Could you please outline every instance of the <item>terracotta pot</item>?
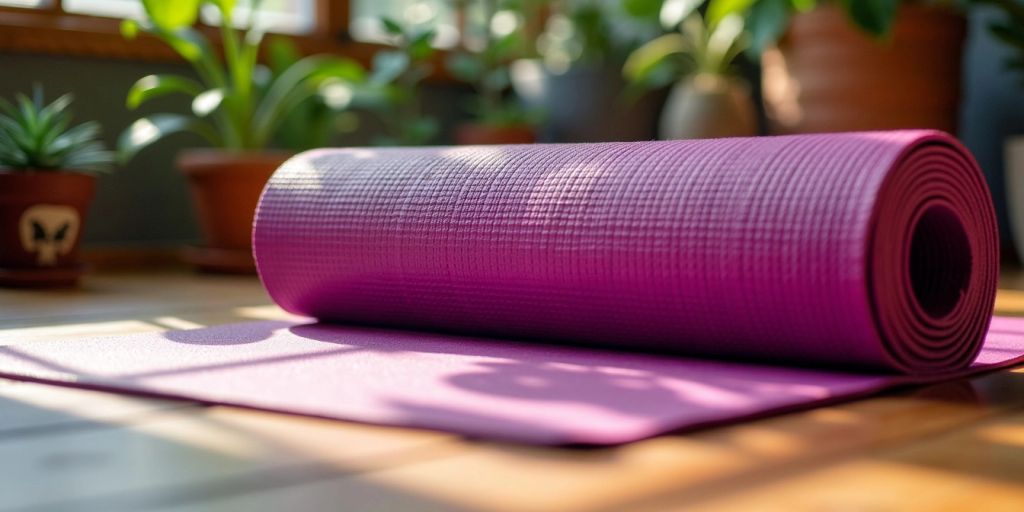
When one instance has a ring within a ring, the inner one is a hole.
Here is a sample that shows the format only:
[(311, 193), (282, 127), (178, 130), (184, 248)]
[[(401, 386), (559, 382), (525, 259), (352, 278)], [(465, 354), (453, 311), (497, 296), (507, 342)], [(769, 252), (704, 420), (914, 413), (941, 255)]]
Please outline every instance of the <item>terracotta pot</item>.
[(873, 39), (852, 24), (844, 12), (832, 5), (825, 4), (807, 13), (797, 15), (776, 49), (765, 52), (762, 61), (764, 98), (771, 129), (774, 133), (796, 133), (908, 128), (936, 128), (955, 134), (960, 100), (961, 57), (967, 23), (962, 15), (951, 9), (914, 3), (901, 5), (891, 35), (884, 40)]
[(204, 246), (189, 249), (184, 256), (186, 260), (203, 270), (218, 272), (243, 273), (255, 272), (251, 249), (251, 232), (255, 210), (262, 190), (273, 172), (292, 155), (284, 152), (230, 152), (219, 150), (184, 150), (177, 159), (177, 165), (187, 177), (204, 240)]
[(76, 284), (84, 269), (79, 258), (79, 246), (87, 213), (95, 193), (95, 180), (93, 176), (78, 173), (44, 171), (34, 172), (0, 173), (0, 285), (25, 287), (70, 286)]
[(676, 84), (671, 91), (660, 119), (659, 138), (665, 140), (727, 137), (740, 136), (752, 136), (757, 134), (756, 110), (749, 89), (745, 83), (738, 79), (702, 74)]
[(534, 129), (525, 125), (494, 125), (482, 123), (463, 123), (456, 127), (454, 138), (456, 143), (460, 145), (520, 144), (528, 144), (536, 142), (536, 135)]

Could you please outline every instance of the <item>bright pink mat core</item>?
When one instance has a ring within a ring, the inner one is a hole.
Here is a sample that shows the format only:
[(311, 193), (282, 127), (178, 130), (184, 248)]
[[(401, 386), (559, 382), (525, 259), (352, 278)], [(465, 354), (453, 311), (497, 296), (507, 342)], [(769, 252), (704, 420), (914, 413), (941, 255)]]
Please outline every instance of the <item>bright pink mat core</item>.
[(0, 351), (0, 374), (383, 424), (424, 427), (477, 436), (537, 443), (609, 444), (858, 396), (897, 384), (952, 378), (1016, 361), (1024, 351), (1024, 321), (997, 318), (989, 329), (998, 271), (996, 228), (990, 196), (976, 163), (958, 142), (936, 131), (902, 131), (664, 142), (435, 148), (317, 150), (294, 157), (274, 175), (263, 194), (254, 229), (254, 250), (262, 280), (272, 298), (285, 309), (323, 322), (308, 325), (262, 322), (196, 330), (14, 346)]

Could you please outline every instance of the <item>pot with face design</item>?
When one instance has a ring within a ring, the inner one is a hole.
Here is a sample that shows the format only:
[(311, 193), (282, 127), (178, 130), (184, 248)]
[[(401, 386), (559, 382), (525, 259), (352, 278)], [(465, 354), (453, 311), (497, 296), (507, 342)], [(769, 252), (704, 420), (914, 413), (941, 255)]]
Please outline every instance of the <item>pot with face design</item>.
[(84, 267), (79, 260), (79, 244), (87, 212), (95, 192), (95, 177), (86, 174), (48, 171), (7, 173), (0, 170), (0, 286), (37, 287), (71, 286), (77, 283)]

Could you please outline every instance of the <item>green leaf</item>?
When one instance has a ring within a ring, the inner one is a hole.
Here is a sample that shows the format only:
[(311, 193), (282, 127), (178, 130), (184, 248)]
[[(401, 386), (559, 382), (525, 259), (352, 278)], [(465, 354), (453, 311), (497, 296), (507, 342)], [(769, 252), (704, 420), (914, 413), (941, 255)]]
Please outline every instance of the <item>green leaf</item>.
[(703, 3), (703, 0), (666, 0), (662, 6), (659, 17), (662, 26), (667, 29), (672, 29), (678, 26)]
[[(789, 0), (710, 0), (706, 15), (707, 25), (714, 28), (722, 19), (731, 14), (738, 14), (742, 15), (746, 14), (748, 10), (756, 10), (758, 6), (769, 3), (785, 5)], [(755, 15), (752, 11), (751, 16)]]
[(747, 17), (747, 30), (750, 35), (750, 48), (757, 56), (767, 47), (775, 43), (785, 30), (790, 20), (790, 7), (789, 0), (759, 0), (751, 8)]
[(314, 55), (302, 59), (287, 69), (273, 81), (254, 113), (251, 130), (255, 147), (262, 147), (277, 130), (285, 116), (302, 102), (316, 94), (320, 85), (326, 80), (331, 79), (355, 83), (361, 82), (366, 79), (364, 70), (357, 62), (328, 55)]
[(208, 43), (202, 35), (192, 29), (180, 29), (172, 33), (159, 33), (162, 39), (187, 61), (196, 62), (206, 57), (212, 57), (213, 53)]
[(220, 145), (220, 139), (211, 125), (204, 121), (193, 117), (174, 114), (159, 114), (138, 119), (121, 134), (118, 140), (117, 156), (119, 161), (123, 163), (132, 158), (136, 153), (170, 134), (182, 132), (190, 132), (198, 134), (206, 139), (214, 145)]
[(149, 75), (140, 79), (129, 89), (126, 100), (126, 107), (134, 110), (146, 101), (169, 94), (178, 93), (194, 96), (199, 95), (203, 89), (199, 83), (191, 79), (176, 75)]
[(408, 55), (398, 51), (380, 51), (375, 54), (373, 58), (373, 70), (370, 79), (372, 83), (383, 85), (393, 82), (405, 72), (410, 67), (410, 59)]
[(1007, 23), (996, 22), (990, 24), (988, 28), (991, 34), (1003, 43), (1024, 51), (1024, 31), (1017, 27)]
[(813, 9), (817, 4), (817, 0), (790, 0), (791, 4), (796, 11), (803, 12), (807, 12)]
[(522, 35), (517, 32), (513, 32), (495, 40), (492, 44), (485, 52), (486, 57), (492, 61), (500, 64), (520, 56), (515, 53), (520, 50), (522, 42)]
[(482, 78), (481, 84), (486, 90), (497, 91), (503, 91), (511, 85), (511, 81), (508, 70), (508, 68), (500, 67), (485, 74)]
[(709, 67), (708, 71), (723, 74), (728, 72), (733, 60), (743, 48), (744, 25), (743, 18), (737, 14), (732, 14), (722, 19), (720, 23), (714, 28), (709, 36), (705, 48), (707, 54), (706, 63)]
[(453, 77), (464, 82), (473, 83), (480, 79), (484, 72), (484, 66), (480, 59), (472, 55), (465, 53), (457, 53), (450, 56), (446, 61), (446, 67)]
[(139, 23), (135, 20), (129, 19), (124, 19), (120, 24), (120, 30), (122, 37), (128, 40), (134, 40), (137, 36), (140, 29)]
[(380, 20), (383, 27), (388, 34), (395, 36), (404, 36), (404, 27), (400, 23), (389, 17), (381, 17)]
[(428, 143), (439, 132), (439, 126), (436, 120), (432, 118), (421, 117), (411, 120), (403, 125), (403, 129), (401, 135), (401, 141), (403, 145), (422, 145)]
[(624, 11), (631, 16), (640, 18), (653, 17), (657, 16), (661, 8), (662, 0), (622, 0), (622, 6)]
[(645, 82), (662, 62), (671, 55), (684, 52), (687, 47), (687, 39), (679, 33), (670, 33), (659, 37), (647, 43), (636, 50), (629, 56), (623, 67), (624, 75), (630, 80), (636, 82)]
[(845, 3), (850, 17), (855, 24), (873, 36), (879, 37), (888, 34), (894, 22), (901, 0), (851, 0)]
[(234, 10), (236, 6), (237, 2), (236, 0), (208, 0), (209, 2), (217, 7), (225, 18), (233, 18)]
[(191, 105), (192, 110), (195, 115), (199, 117), (206, 117), (220, 107), (225, 102), (225, 90), (221, 88), (214, 88), (202, 92), (195, 97)]
[(299, 60), (301, 55), (294, 43), (287, 38), (278, 36), (271, 39), (267, 47), (267, 60), (274, 74), (279, 74)]
[(407, 51), (410, 58), (415, 61), (419, 61), (428, 59), (436, 52), (432, 44), (437, 33), (431, 30), (427, 30), (420, 33), (411, 39), (407, 46)]
[(110, 157), (99, 140), (100, 125), (93, 121), (70, 128), (71, 113), (69, 109), (73, 97), (64, 94), (49, 104), (45, 103), (41, 87), (35, 87), (32, 98), (18, 94), (15, 106), (1, 99), (0, 102), (0, 153), (0, 167), (28, 169), (101, 170), (110, 164)]
[(53, 143), (49, 145), (48, 150), (51, 153), (57, 154), (68, 151), (98, 139), (100, 132), (100, 127), (98, 123), (94, 121), (90, 121), (79, 125), (68, 130), (55, 139)]
[(148, 17), (156, 27), (166, 31), (174, 31), (180, 28), (189, 27), (196, 22), (202, 0), (142, 0), (143, 7)]

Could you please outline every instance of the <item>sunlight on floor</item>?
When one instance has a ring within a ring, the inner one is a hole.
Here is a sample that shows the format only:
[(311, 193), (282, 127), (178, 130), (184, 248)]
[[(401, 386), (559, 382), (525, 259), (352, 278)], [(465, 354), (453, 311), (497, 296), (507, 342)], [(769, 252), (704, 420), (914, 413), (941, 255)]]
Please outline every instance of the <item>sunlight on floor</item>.
[(169, 316), (165, 316), (161, 317), (152, 318), (152, 322), (157, 325), (168, 329), (181, 330), (194, 329), (204, 327), (204, 325), (177, 317)]
[(999, 315), (1018, 316), (1024, 316), (1024, 291), (1004, 289), (999, 289), (997, 293), (995, 305), (995, 314)]
[(116, 320), (114, 321), (86, 322), (61, 325), (49, 325), (34, 327), (25, 327), (9, 329), (0, 329), (0, 345), (8, 345), (73, 337), (78, 338), (92, 336), (158, 331), (163, 330), (161, 327), (142, 320)]
[(291, 314), (274, 305), (261, 306), (239, 307), (232, 309), (232, 313), (242, 318), (256, 320), (294, 320), (298, 321), (305, 320), (310, 320), (307, 318)]

